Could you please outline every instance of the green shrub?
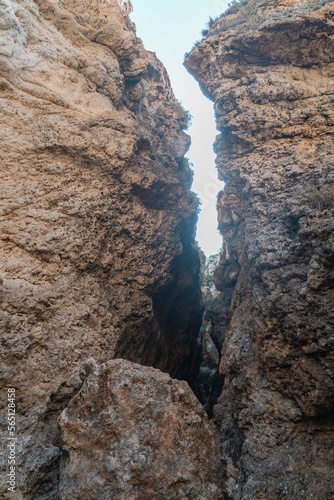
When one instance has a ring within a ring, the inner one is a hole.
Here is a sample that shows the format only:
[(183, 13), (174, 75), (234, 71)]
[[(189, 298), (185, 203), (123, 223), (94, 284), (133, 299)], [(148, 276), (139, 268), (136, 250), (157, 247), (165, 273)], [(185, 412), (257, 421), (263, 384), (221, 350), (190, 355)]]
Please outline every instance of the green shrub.
[(214, 19), (211, 17), (210, 16), (208, 23), (207, 21), (206, 27), (203, 31), (202, 29), (202, 36), (205, 37), (206, 37), (209, 32), (210, 28), (211, 28), (214, 22)]
[(191, 54), (192, 50), (202, 42), (202, 39), (198, 40), (197, 40), (194, 44), (190, 51), (185, 53), (184, 55), (184, 59), (185, 59)]
[(188, 122), (188, 126), (192, 125), (191, 124), (192, 118), (193, 118), (189, 111), (184, 107), (183, 103), (176, 98), (174, 98), (174, 99), (170, 101), (173, 106), (186, 117)]
[(206, 379), (210, 377), (211, 373), (209, 369), (201, 368), (198, 376), (199, 379)]
[(228, 5), (228, 7), (224, 13), (222, 13), (220, 17), (224, 17), (229, 15), (232, 14), (236, 14), (240, 9), (247, 1), (248, 0), (232, 0)]

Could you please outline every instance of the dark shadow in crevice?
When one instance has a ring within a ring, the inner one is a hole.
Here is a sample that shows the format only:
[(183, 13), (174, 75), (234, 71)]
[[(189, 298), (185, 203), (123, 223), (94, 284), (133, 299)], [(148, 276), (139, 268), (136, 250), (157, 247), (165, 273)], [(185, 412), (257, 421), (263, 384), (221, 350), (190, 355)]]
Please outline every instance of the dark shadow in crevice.
[(172, 260), (168, 273), (171, 278), (164, 286), (147, 292), (151, 298), (153, 306), (153, 314), (150, 322), (144, 321), (140, 318), (128, 318), (123, 332), (120, 336), (116, 347), (115, 358), (122, 358), (148, 366), (152, 366), (170, 374), (172, 378), (187, 380), (191, 384), (197, 378), (200, 362), (200, 345), (198, 341), (203, 311), (199, 280), (200, 262), (197, 248), (194, 244), (194, 230), (198, 214), (194, 213), (191, 217), (186, 220), (180, 234), (183, 249), (182, 253)]

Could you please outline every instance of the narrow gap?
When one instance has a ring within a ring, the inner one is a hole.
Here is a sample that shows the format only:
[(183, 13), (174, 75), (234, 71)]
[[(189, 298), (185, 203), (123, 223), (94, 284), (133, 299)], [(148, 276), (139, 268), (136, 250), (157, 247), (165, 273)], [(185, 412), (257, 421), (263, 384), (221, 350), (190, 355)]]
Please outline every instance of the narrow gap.
[[(190, 377), (188, 380), (195, 394), (212, 419), (213, 409), (222, 390), (223, 380), (219, 373), (221, 342), (213, 330), (219, 320), (220, 295), (213, 283), (213, 275), (219, 260), (222, 244), (222, 239), (217, 229), (217, 215), (216, 202), (218, 193), (223, 189), (224, 183), (218, 180), (218, 175), (215, 166), (215, 157), (213, 146), (217, 133), (213, 105), (202, 93), (197, 83), (183, 66), (184, 57), (196, 40), (204, 35), (205, 24), (221, 13), (227, 5), (228, 1), (216, 2), (211, 6), (203, 1), (203, 5), (195, 5), (189, 0), (167, 7), (151, 0), (132, 0), (134, 10), (131, 16), (136, 25), (137, 36), (141, 38), (147, 50), (154, 50), (166, 68), (172, 83), (174, 92), (182, 107), (189, 111), (192, 116), (192, 121), (187, 133), (191, 136), (192, 144), (187, 155), (194, 170), (192, 189), (197, 195), (201, 204), (196, 237), (198, 244), (201, 262), (201, 286), (203, 306), (203, 318), (198, 340), (200, 347), (200, 366), (197, 366), (197, 378)], [(191, 12), (191, 22), (187, 21)], [(194, 366), (188, 368), (193, 372)]]
[(221, 357), (221, 348), (216, 341), (214, 333), (214, 328), (216, 320), (216, 304), (220, 294), (214, 284), (214, 273), (219, 261), (220, 255), (219, 253), (208, 258), (202, 253), (201, 265), (201, 288), (204, 310), (202, 324), (200, 332), (201, 344), (201, 362), (196, 384), (194, 388), (194, 392), (206, 411), (210, 419), (213, 417), (213, 408), (217, 401), (221, 393), (224, 381), (219, 372), (219, 368)]

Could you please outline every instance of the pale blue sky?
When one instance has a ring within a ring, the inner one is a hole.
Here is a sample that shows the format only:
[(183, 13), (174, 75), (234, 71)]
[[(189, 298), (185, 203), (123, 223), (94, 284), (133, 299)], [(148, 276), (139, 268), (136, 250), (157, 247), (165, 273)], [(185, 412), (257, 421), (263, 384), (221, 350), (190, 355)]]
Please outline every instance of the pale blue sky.
[(212, 147), (216, 134), (213, 110), (213, 104), (203, 96), (195, 80), (188, 73), (183, 66), (184, 54), (191, 49), (194, 43), (201, 38), (201, 33), (210, 17), (215, 18), (225, 10), (229, 0), (171, 0), (167, 1), (151, 0), (132, 0), (134, 11), (130, 18), (136, 23), (138, 36), (143, 40), (145, 47), (149, 50), (154, 51), (166, 67), (171, 79), (175, 95), (193, 115), (193, 126), (188, 130), (192, 138), (192, 147), (187, 155), (194, 165), (195, 176), (192, 190), (199, 194), (202, 202), (202, 210), (198, 224), (197, 239), (206, 256), (217, 253), (222, 243), (222, 239), (217, 230), (216, 197), (218, 191), (223, 187), (223, 183), (218, 180), (214, 162), (215, 158)]

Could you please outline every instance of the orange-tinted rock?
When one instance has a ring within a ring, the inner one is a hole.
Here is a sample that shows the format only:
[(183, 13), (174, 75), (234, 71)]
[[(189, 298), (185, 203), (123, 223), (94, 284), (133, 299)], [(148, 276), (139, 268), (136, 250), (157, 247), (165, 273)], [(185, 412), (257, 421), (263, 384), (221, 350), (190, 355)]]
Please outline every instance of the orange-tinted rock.
[(0, 214), (1, 336), (1, 384), (16, 387), (20, 452), (18, 459), (17, 494), (27, 498), (55, 498), (57, 487), (60, 451), (57, 418), (67, 403), (79, 390), (85, 377), (84, 364), (90, 356), (101, 362), (120, 356), (147, 365), (153, 365), (177, 378), (191, 379), (198, 364), (197, 337), (201, 322), (198, 252), (194, 245), (194, 230), (197, 217), (197, 199), (190, 191), (192, 173), (184, 156), (189, 146), (186, 114), (176, 105), (166, 70), (153, 53), (146, 51), (135, 33), (134, 25), (116, 0), (17, 0), (1, 0), (0, 5), (0, 170), (1, 210)]
[(226, 382), (215, 414), (230, 464), (230, 496), (236, 499), (333, 498), (334, 486), (332, 474), (334, 441), (333, 407), (334, 395), (334, 356), (333, 343), (334, 321), (334, 241), (333, 108), (334, 18), (333, 3), (311, 4), (305, 1), (283, 2), (262, 2), (250, 0), (235, 14), (221, 18), (213, 23), (206, 39), (194, 49), (186, 61), (187, 68), (199, 81), (205, 94), (214, 100), (219, 135), (215, 145), (219, 175), (226, 185), (218, 200), (218, 221), (226, 245), (214, 280), (222, 295), (216, 304), (214, 337), (223, 340), (221, 370)]
[(122, 360), (115, 360), (103, 365), (92, 364), (92, 371), (79, 393), (69, 404), (60, 417), (63, 445), (67, 453), (60, 477), (60, 493), (62, 499), (115, 498), (120, 500), (151, 499), (178, 500), (191, 499), (216, 500), (224, 498), (223, 491), (225, 472), (222, 465), (219, 438), (214, 428), (209, 422), (205, 413), (186, 382), (173, 380), (166, 374), (152, 368), (145, 367)]

